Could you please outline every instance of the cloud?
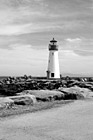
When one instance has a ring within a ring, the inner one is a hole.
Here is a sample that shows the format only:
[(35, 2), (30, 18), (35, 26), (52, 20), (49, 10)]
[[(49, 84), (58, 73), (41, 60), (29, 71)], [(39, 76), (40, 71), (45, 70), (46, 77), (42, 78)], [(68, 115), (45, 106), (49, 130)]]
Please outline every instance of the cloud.
[(2, 26), (0, 29), (0, 35), (8, 35), (6, 36), (13, 35), (18, 35), (32, 33), (44, 32), (45, 30), (47, 32), (51, 30), (52, 31), (56, 29), (54, 28), (61, 28), (59, 26), (53, 25), (50, 24), (50, 26), (48, 23), (46, 27), (45, 25), (41, 23), (42, 24), (36, 23), (38, 24), (30, 24), (16, 25), (10, 25)]
[(61, 45), (59, 46), (63, 46), (59, 48), (61, 49), (64, 50), (74, 50), (80, 47), (80, 45), (82, 41), (82, 39), (80, 38), (69, 38), (65, 39), (59, 43)]
[(92, 51), (86, 50), (74, 50), (74, 54), (75, 53), (78, 55), (85, 56), (86, 58), (86, 56), (90, 57), (93, 56), (93, 49)]
[[(16, 29), (15, 30), (17, 30), (19, 25), (19, 28), (21, 28), (22, 26), (26, 26), (27, 24), (31, 24), (31, 25), (33, 24), (34, 25), (34, 22), (39, 19), (38, 18), (44, 17), (47, 11), (47, 10), (44, 11), (44, 9), (43, 9), (45, 6), (44, 5), (39, 5), (44, 2), (40, 0), (36, 0), (36, 1), (34, 0), (33, 1), (30, 1), (30, 0), (8, 0), (6, 1), (4, 0), (4, 1), (0, 0), (0, 6), (3, 7), (0, 9), (0, 30), (1, 30), (1, 34), (3, 35), (5, 33), (5, 30), (6, 30), (7, 33), (6, 33), (6, 36), (8, 34), (8, 30), (14, 30), (13, 28), (13, 25)], [(3, 30), (4, 30), (4, 33), (3, 33)], [(14, 31), (11, 31), (14, 32)], [(10, 31), (9, 34), (10, 34)], [(4, 29), (5, 28), (5, 30)], [(37, 4), (36, 3), (37, 3)], [(20, 25), (21, 24), (21, 25)], [(11, 28), (12, 28), (12, 29)]]
[(0, 69), (1, 67), (0, 71), (1, 75), (22, 75), (26, 74), (31, 75), (38, 75), (39, 73), (41, 76), (43, 72), (43, 75), (46, 70), (47, 68), (48, 50), (46, 54), (46, 50), (37, 50), (33, 49), (31, 45), (29, 44), (26, 45), (22, 44), (15, 44), (11, 46), (14, 48), (10, 50), (8, 50), (0, 49)]
[[(82, 21), (81, 23), (82, 19), (79, 19), (77, 20), (78, 17), (81, 17), (81, 14), (77, 10), (74, 14), (74, 11), (73, 13), (74, 7), (72, 9), (72, 2), (69, 2), (69, 8), (67, 1), (61, 2), (58, 0), (58, 2), (52, 0), (51, 2), (43, 0), (32, 0), (34, 1), (26, 0), (11, 0), (3, 1), (1, 0), (0, 3), (2, 6), (3, 7), (0, 11), (0, 22), (1, 32), (2, 36), (4, 34), (8, 35), (8, 31), (9, 31), (9, 35), (20, 33), (20, 29), (22, 33), (28, 32), (29, 34), (30, 30), (32, 32), (40, 32), (48, 30), (54, 30), (60, 32), (60, 30), (64, 32), (75, 31), (76, 31), (85, 24), (86, 20), (85, 22), (83, 18), (83, 24)], [(7, 8), (3, 9), (5, 5), (5, 7)], [(55, 8), (56, 6), (57, 10), (55, 10)], [(26, 28), (25, 26), (30, 26)], [(77, 3), (77, 1), (74, 2)], [(30, 25), (31, 23), (31, 27)], [(27, 28), (27, 32), (26, 30)], [(4, 31), (6, 30), (6, 32)], [(4, 29), (5, 27), (5, 30)]]
[[(64, 63), (64, 70), (69, 69), (73, 71), (74, 63), (78, 64), (77, 69), (79, 69), (79, 65), (83, 70), (83, 66), (84, 66), (85, 69), (87, 64), (89, 67), (93, 62), (92, 52), (93, 50), (93, 37), (92, 39), (93, 33), (93, 18), (92, 9), (90, 8), (93, 4), (92, 0), (86, 1), (88, 0), (0, 0), (0, 68), (2, 68), (2, 73), (4, 68), (9, 71), (14, 71), (18, 73), (19, 68), (20, 74), (22, 69), (23, 72), (26, 72), (27, 69), (29, 69), (29, 74), (31, 69), (33, 71), (39, 71), (41, 67), (40, 67), (42, 64), (42, 73), (44, 70), (45, 72), (48, 55), (47, 57), (48, 51), (48, 45), (50, 40), (54, 37), (58, 40), (59, 47), (59, 51), (61, 63), (62, 66)], [(91, 60), (91, 64), (87, 63)], [(18, 69), (16, 64), (17, 64), (18, 62)], [(85, 63), (82, 67), (83, 62)], [(44, 64), (44, 69), (43, 67)]]
[(79, 38), (75, 38), (73, 39), (69, 38), (65, 40), (72, 43), (76, 42), (74, 43), (79, 42), (82, 40)]
[[(60, 32), (65, 34), (71, 32), (72, 32), (73, 35), (73, 31), (77, 33), (78, 32), (82, 32), (79, 30), (85, 26), (87, 26), (86, 19), (85, 15), (89, 17), (89, 12), (86, 11), (81, 9), (80, 5), (84, 6), (83, 5), (87, 7), (87, 3), (88, 4), (85, 0), (85, 3), (80, 1), (75, 0), (72, 5), (72, 0), (69, 2), (67, 1), (69, 0), (63, 1), (58, 0), (57, 2), (52, 0), (51, 1), (39, 0), (32, 0), (34, 1), (26, 0), (10, 0), (4, 1), (6, 0), (1, 0), (0, 3), (2, 8), (0, 10), (0, 34), (3, 35), (13, 35), (38, 32), (45, 32), (49, 31), (54, 32)], [(77, 3), (80, 10), (76, 9), (76, 12), (75, 10), (73, 6), (73, 5), (75, 6), (77, 5)], [(83, 13), (84, 14), (79, 13), (82, 11)], [(82, 17), (84, 17), (83, 19), (82, 21)], [(85, 28), (84, 28), (85, 30), (87, 29)]]
[(8, 35), (6, 36), (13, 35), (18, 35), (28, 33), (28, 30), (27, 30), (29, 26), (29, 24), (25, 25), (9, 25), (1, 27), (0, 28), (0, 35)]
[(73, 53), (76, 53), (78, 55), (85, 56), (89, 56), (93, 55), (93, 39), (79, 38), (68, 38), (66, 39), (62, 42), (60, 42), (60, 46), (63, 46), (59, 48), (62, 50), (71, 50), (75, 52)]

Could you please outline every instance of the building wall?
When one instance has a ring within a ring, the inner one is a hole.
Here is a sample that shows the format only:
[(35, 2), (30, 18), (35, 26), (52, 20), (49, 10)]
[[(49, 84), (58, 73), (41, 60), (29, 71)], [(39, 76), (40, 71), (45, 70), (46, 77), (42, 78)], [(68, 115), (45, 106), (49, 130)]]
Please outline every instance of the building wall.
[[(60, 78), (59, 65), (58, 53), (59, 52), (55, 50), (51, 50), (50, 52), (49, 50), (49, 54), (48, 67), (48, 71), (50, 71), (49, 76), (49, 78)], [(51, 73), (54, 73), (54, 77), (51, 77)]]

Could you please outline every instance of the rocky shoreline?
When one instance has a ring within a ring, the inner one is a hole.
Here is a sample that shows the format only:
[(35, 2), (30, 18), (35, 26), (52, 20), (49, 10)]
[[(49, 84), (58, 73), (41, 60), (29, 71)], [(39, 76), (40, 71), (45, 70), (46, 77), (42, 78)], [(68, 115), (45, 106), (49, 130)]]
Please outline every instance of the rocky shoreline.
[(93, 78), (75, 78), (67, 77), (59, 79), (54, 80), (50, 79), (52, 80), (44, 79), (34, 79), (30, 76), (26, 76), (26, 75), (22, 77), (9, 77), (0, 81), (0, 95), (11, 96), (17, 95), (15, 94), (23, 91), (26, 90), (59, 90), (61, 88), (68, 88), (72, 87), (77, 86), (81, 88), (86, 88), (92, 91), (93, 91)]
[(12, 78), (4, 79), (4, 80), (0, 82), (0, 117), (2, 117), (10, 115), (23, 113), (28, 112), (32, 112), (36, 111), (53, 107), (56, 105), (63, 104), (76, 100), (81, 99), (92, 98), (93, 96), (93, 82), (91, 77), (91, 79), (81, 78), (72, 78), (68, 77), (61, 79), (54, 80), (40, 79), (34, 79), (30, 77), (26, 77), (21, 78), (19, 82), (18, 80), (20, 79), (14, 78), (16, 79)]

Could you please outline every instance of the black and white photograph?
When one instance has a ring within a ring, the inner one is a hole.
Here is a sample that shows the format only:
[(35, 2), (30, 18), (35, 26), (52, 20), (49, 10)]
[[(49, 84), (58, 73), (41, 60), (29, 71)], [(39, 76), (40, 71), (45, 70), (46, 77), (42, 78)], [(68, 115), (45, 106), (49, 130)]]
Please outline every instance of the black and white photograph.
[(93, 0), (0, 0), (0, 140), (93, 140)]

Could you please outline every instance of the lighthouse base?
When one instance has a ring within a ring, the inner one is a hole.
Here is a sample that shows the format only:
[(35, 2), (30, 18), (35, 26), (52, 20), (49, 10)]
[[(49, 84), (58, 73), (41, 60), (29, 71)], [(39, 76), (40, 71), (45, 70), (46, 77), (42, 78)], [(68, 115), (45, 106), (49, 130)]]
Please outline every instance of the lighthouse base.
[(56, 75), (56, 74), (52, 72), (52, 73), (49, 71), (47, 71), (47, 79), (60, 79), (60, 75)]

